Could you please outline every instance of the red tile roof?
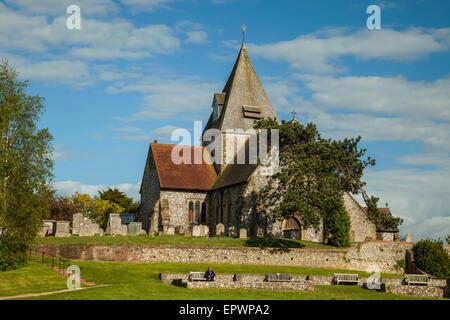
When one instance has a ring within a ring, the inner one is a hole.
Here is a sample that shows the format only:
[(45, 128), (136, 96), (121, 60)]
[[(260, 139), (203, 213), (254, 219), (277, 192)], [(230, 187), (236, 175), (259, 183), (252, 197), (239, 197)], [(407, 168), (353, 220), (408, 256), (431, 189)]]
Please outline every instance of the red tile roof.
[(175, 145), (152, 143), (151, 148), (155, 163), (160, 183), (161, 189), (175, 189), (182, 190), (205, 191), (209, 191), (211, 188), (217, 177), (213, 164), (208, 164), (204, 161), (200, 164), (194, 164), (194, 152), (197, 150), (205, 151), (205, 147), (194, 146), (185, 147), (190, 149), (191, 155), (191, 164), (186, 164), (182, 163), (178, 165), (171, 160), (172, 151)]

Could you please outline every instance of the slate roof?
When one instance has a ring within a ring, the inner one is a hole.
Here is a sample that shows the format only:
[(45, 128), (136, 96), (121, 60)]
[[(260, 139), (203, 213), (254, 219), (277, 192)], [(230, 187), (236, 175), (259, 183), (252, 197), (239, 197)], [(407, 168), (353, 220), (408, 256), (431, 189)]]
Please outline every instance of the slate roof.
[(161, 189), (189, 190), (198, 191), (209, 191), (216, 179), (217, 175), (213, 165), (206, 163), (212, 161), (204, 161), (200, 164), (194, 164), (194, 151), (200, 149), (209, 159), (209, 156), (204, 147), (196, 146), (194, 147), (190, 146), (186, 147), (189, 148), (191, 153), (191, 164), (183, 164), (176, 165), (171, 159), (171, 154), (175, 145), (153, 143), (150, 145), (159, 179)]
[(252, 106), (259, 108), (261, 112), (261, 116), (265, 118), (274, 118), (278, 120), (276, 113), (253, 67), (247, 52), (244, 44), (240, 51), (232, 71), (222, 92), (225, 94), (225, 98), (223, 110), (218, 119), (214, 121), (212, 114), (204, 130), (214, 128), (223, 131), (227, 129), (241, 129), (245, 130), (253, 128), (254, 120), (244, 117), (243, 109), (243, 105)]

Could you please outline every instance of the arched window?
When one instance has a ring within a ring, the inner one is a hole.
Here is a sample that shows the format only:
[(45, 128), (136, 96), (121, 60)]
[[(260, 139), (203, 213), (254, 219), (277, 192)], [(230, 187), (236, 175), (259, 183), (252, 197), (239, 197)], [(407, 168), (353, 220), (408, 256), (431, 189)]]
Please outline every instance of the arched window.
[(194, 221), (194, 205), (193, 201), (189, 201), (188, 208), (188, 222), (191, 223)]
[(194, 222), (197, 223), (199, 222), (200, 214), (200, 201), (196, 201), (195, 206), (195, 217)]
[(206, 222), (206, 204), (203, 200), (201, 208), (201, 210), (200, 223), (202, 224), (206, 224), (207, 220)]

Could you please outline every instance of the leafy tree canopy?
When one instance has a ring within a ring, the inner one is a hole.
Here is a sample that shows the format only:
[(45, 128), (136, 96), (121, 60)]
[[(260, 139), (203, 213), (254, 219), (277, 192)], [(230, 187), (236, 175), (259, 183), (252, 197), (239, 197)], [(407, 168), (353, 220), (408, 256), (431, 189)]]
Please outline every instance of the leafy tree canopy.
[[(349, 231), (349, 222), (344, 218), (338, 223), (334, 214), (345, 212), (342, 199), (342, 192), (348, 192), (357, 193), (365, 183), (361, 179), (364, 170), (367, 166), (375, 164), (375, 160), (370, 158), (363, 159), (366, 150), (358, 147), (361, 137), (339, 141), (322, 138), (315, 125), (310, 123), (305, 126), (296, 121), (278, 123), (272, 119), (264, 119), (256, 123), (256, 128), (279, 129), (280, 145), (279, 155), (280, 159), (280, 170), (260, 193), (257, 201), (259, 210), (265, 211), (269, 209), (274, 210), (276, 218), (284, 218), (296, 215), (300, 217), (305, 228), (313, 227), (317, 228), (322, 218), (333, 226), (341, 225), (341, 230), (346, 229), (344, 233)], [(348, 244), (349, 240), (343, 239), (343, 243)], [(279, 185), (273, 188), (274, 183)], [(335, 229), (334, 233), (341, 232)], [(346, 234), (343, 238), (347, 238)]]
[[(52, 196), (52, 170), (53, 166), (51, 142), (53, 138), (47, 129), (38, 129), (38, 121), (44, 110), (43, 98), (39, 96), (32, 96), (27, 93), (28, 82), (19, 80), (18, 73), (9, 66), (5, 59), (0, 65), (0, 251), (6, 254), (5, 250), (16, 250), (17, 256), (26, 249), (36, 235), (42, 224), (42, 219), (48, 215), (48, 201)], [(5, 264), (8, 259), (1, 259), (1, 264)], [(1, 245), (5, 245), (2, 250)]]
[(118, 205), (123, 208), (124, 208), (126, 214), (127, 213), (137, 213), (139, 205), (139, 203), (133, 201), (133, 199), (129, 197), (127, 197), (125, 193), (116, 188), (112, 189), (113, 188), (108, 188), (107, 190), (103, 191), (99, 191), (99, 195), (101, 199), (106, 200), (108, 200)]
[(106, 229), (109, 216), (110, 213), (122, 213), (125, 209), (115, 203), (108, 200), (104, 200), (97, 196), (92, 198), (87, 194), (83, 194), (75, 193), (71, 198), (71, 202), (77, 207), (79, 208), (82, 213), (93, 221), (99, 224), (101, 228)]
[(377, 226), (377, 230), (390, 231), (394, 231), (398, 232), (398, 226), (403, 223), (403, 219), (396, 217), (394, 217), (390, 214), (386, 212), (379, 209), (378, 205), (379, 198), (372, 196), (367, 203), (368, 209), (367, 211), (369, 219)]

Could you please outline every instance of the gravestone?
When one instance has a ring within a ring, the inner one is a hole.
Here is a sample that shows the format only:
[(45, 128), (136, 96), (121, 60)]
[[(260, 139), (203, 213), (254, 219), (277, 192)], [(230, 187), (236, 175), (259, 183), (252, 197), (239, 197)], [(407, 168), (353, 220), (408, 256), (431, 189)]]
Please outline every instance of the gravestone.
[(228, 229), (228, 236), (231, 237), (235, 237), (236, 235), (236, 231), (235, 226), (230, 226)]
[(142, 223), (140, 222), (132, 222), (128, 224), (128, 235), (132, 236), (137, 235), (145, 234), (147, 233), (143, 230), (142, 229)]
[(184, 236), (187, 237), (191, 237), (192, 235), (191, 231), (188, 229), (186, 231), (185, 229)]
[(243, 239), (247, 238), (247, 229), (241, 228), (239, 232), (239, 238)]
[(166, 230), (165, 236), (166, 235), (175, 235), (175, 228), (172, 226), (168, 226)]
[(109, 234), (114, 235), (124, 235), (124, 236), (128, 234), (128, 230), (127, 225), (122, 225), (122, 220), (120, 216), (120, 214), (115, 213), (111, 213), (109, 217), (108, 226), (108, 228)]
[(225, 228), (223, 224), (221, 223), (220, 223), (216, 225), (216, 236), (223, 236), (225, 231)]
[(45, 237), (47, 234), (48, 230), (48, 226), (44, 225), (41, 230), (42, 231), (38, 232), (38, 236), (41, 237)]
[(46, 236), (54, 236), (56, 231), (56, 220), (43, 220), (43, 225), (47, 227), (47, 231)]
[(83, 219), (84, 217), (82, 213), (76, 213), (73, 215), (72, 226), (72, 234), (77, 235), (80, 233), (80, 226), (83, 222)]
[(70, 221), (56, 221), (56, 224), (55, 237), (69, 237), (70, 235)]
[(209, 227), (206, 225), (203, 226), (204, 228), (205, 237), (209, 237), (209, 233), (210, 235), (209, 231)]
[(204, 225), (200, 225), (199, 228), (200, 226), (200, 237), (206, 237), (209, 230), (207, 230), (208, 227)]
[(192, 236), (196, 237), (200, 237), (201, 235), (201, 227), (199, 226), (194, 226), (192, 229)]

